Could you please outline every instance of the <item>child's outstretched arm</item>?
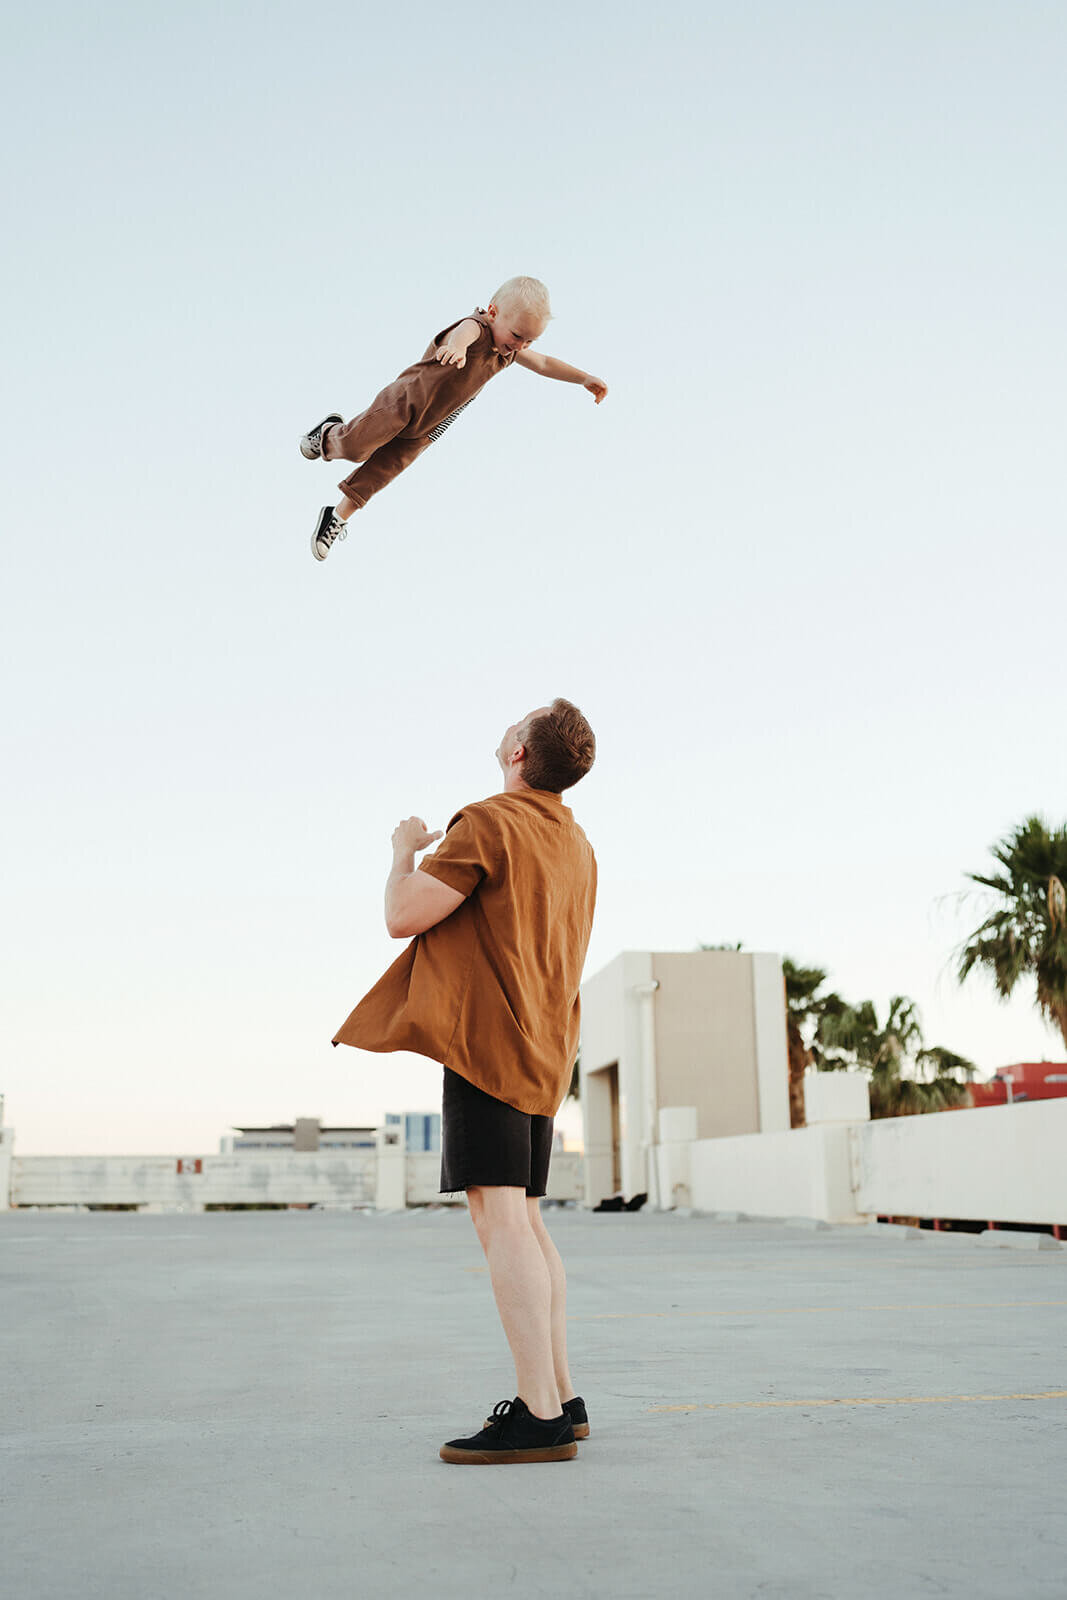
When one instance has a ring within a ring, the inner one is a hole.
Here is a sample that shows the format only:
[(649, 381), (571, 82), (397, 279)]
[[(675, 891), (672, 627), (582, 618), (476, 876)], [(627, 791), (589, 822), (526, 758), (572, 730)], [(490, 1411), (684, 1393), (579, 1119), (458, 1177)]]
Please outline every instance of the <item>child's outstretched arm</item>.
[(481, 331), (480, 323), (471, 318), (467, 318), (451, 330), (434, 352), (435, 359), (442, 364), (451, 364), (461, 368), (465, 366), (467, 350), (477, 339)]
[(592, 393), (597, 405), (601, 402), (608, 392), (608, 387), (603, 380), (553, 357), (528, 350), (516, 355), (514, 363), (548, 378), (571, 383), (580, 384)]

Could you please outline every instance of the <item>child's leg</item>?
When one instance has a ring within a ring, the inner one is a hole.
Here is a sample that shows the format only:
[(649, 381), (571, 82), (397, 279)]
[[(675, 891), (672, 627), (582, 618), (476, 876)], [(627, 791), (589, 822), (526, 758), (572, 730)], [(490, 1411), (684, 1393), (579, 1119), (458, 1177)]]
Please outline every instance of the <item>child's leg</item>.
[(355, 463), (366, 462), (371, 456), (410, 427), (414, 419), (425, 412), (428, 404), (440, 393), (442, 386), (455, 381), (451, 368), (425, 362), (408, 369), (382, 391), (366, 410), (348, 422), (332, 426), (324, 432), (322, 440), (322, 458), (326, 460), (343, 460)]
[(319, 561), (326, 559), (335, 541), (346, 537), (346, 523), (355, 511), (362, 508), (370, 497), (384, 487), (432, 442), (426, 436), (417, 438), (395, 438), (385, 443), (361, 466), (339, 485), (343, 495), (336, 507), (323, 506), (312, 536), (312, 550)]
[(397, 436), (373, 452), (367, 461), (338, 485), (344, 498), (338, 504), (335, 514), (343, 520), (347, 520), (355, 510), (362, 508), (370, 497), (380, 491), (420, 455), (430, 442), (428, 437), (412, 438)]
[(408, 425), (409, 416), (407, 407), (381, 405), (384, 393), (367, 410), (345, 423), (332, 425), (322, 434), (322, 459), (348, 461), (354, 463), (364, 462), (375, 452), (392, 440)]

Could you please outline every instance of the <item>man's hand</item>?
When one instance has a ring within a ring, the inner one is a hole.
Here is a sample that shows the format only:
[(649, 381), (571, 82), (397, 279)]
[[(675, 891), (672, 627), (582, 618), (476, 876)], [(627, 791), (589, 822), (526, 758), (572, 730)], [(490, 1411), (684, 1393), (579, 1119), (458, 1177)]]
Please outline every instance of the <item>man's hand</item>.
[(594, 395), (595, 403), (599, 405), (606, 396), (609, 388), (604, 381), (599, 378), (587, 374), (583, 381), (583, 387)]
[(426, 931), (450, 914), (466, 897), (426, 872), (415, 869), (415, 855), (442, 837), (442, 831), (429, 832), (422, 818), (411, 817), (398, 824), (392, 836), (394, 859), (385, 888), (385, 921), (390, 936), (408, 938)]
[(430, 833), (423, 818), (411, 817), (399, 823), (392, 835), (392, 844), (395, 857), (411, 855), (423, 851), (431, 844), (443, 837), (441, 829)]

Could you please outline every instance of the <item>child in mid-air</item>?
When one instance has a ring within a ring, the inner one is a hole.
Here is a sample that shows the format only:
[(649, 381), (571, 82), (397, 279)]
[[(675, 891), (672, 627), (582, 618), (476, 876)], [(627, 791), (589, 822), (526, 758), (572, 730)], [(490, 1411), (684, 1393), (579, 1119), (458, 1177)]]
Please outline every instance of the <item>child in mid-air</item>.
[(347, 520), (443, 433), (490, 379), (513, 362), (549, 378), (583, 385), (599, 404), (608, 391), (605, 382), (556, 358), (531, 352), (530, 346), (541, 336), (551, 316), (547, 288), (536, 279), (519, 276), (504, 282), (484, 312), (480, 309), (439, 333), (420, 361), (406, 369), (365, 410), (346, 424), (340, 414), (331, 414), (302, 437), (299, 448), (307, 459), (341, 460), (362, 464), (339, 484), (343, 497), (337, 505), (322, 508), (311, 540), (315, 558), (324, 561), (335, 541), (345, 538)]

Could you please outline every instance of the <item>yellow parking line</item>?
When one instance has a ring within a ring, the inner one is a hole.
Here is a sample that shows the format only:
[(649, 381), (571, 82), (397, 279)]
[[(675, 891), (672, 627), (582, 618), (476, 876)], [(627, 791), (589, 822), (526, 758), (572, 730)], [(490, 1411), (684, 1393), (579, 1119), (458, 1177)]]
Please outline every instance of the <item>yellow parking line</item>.
[(872, 1312), (935, 1309), (958, 1309), (962, 1310), (1060, 1307), (1067, 1306), (1067, 1300), (1039, 1300), (1034, 1301), (966, 1302), (911, 1302), (847, 1306), (833, 1305), (776, 1308), (766, 1307), (743, 1309), (687, 1311), (676, 1310), (643, 1312), (575, 1314), (568, 1317), (569, 1321), (659, 1319), (664, 1318), (725, 1318), (811, 1314), (831, 1312), (868, 1311)]
[(1067, 1390), (994, 1394), (881, 1397), (841, 1397), (800, 1400), (753, 1400), (725, 1402), (695, 1403), (648, 1407), (648, 1412), (688, 1412), (705, 1409), (776, 1408), (808, 1408), (838, 1406), (875, 1406), (954, 1403), (1067, 1398)]

